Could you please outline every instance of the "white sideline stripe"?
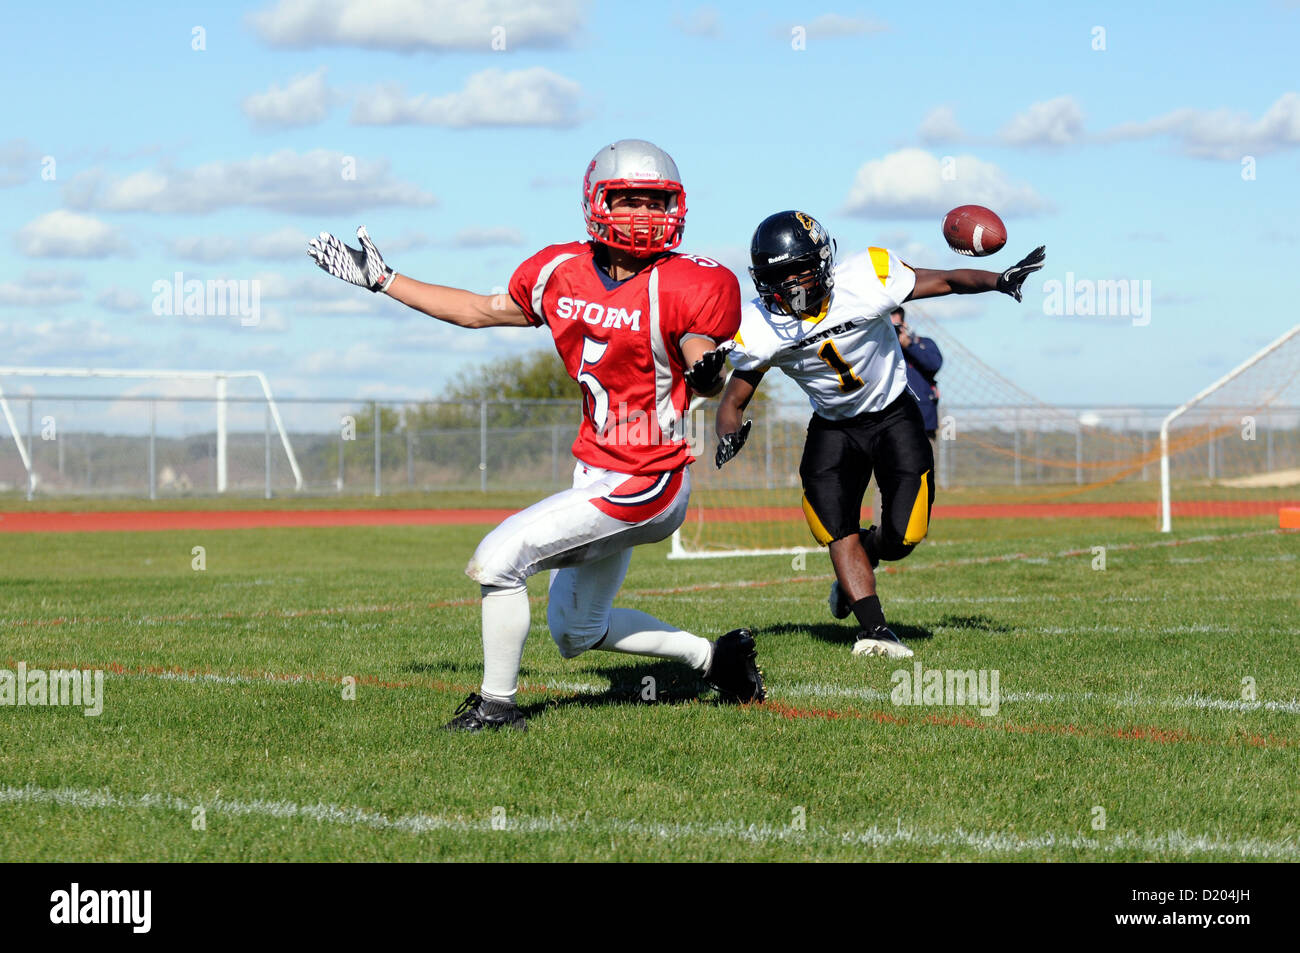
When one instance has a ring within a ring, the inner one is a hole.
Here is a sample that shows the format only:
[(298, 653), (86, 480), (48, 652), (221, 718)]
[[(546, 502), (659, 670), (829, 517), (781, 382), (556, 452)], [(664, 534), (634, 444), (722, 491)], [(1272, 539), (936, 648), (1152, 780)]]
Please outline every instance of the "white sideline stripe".
[(125, 677), (151, 677), (159, 680), (195, 683), (205, 682), (225, 684), (255, 684), (268, 683), (305, 684), (308, 680), (300, 676), (278, 676), (271, 674), (259, 677), (236, 675), (223, 675), (211, 673), (187, 673), (169, 672), (147, 673), (121, 673), (107, 672), (108, 677), (120, 676)]
[[(1007, 692), (1000, 695), (1001, 705), (1031, 702), (1042, 703), (1067, 703), (1086, 702), (1118, 707), (1153, 707), (1247, 712), (1264, 711), (1300, 714), (1300, 701), (1248, 701), (1192, 695), (1165, 698), (1140, 695), (1136, 693), (1114, 694), (1088, 692), (1082, 693), (1029, 693)], [(825, 683), (801, 683), (792, 685), (775, 684), (769, 688), (778, 695), (805, 698), (852, 698), (875, 702), (889, 703), (892, 699), (889, 692), (868, 688), (854, 688)]]
[[(974, 565), (982, 565), (1021, 561), (1042, 564), (1054, 559), (1069, 558), (1092, 558), (1091, 549), (1073, 548), (1054, 553), (1033, 555), (1022, 552), (1003, 553), (988, 556), (924, 561), (908, 560), (900, 564), (899, 574)], [(1279, 529), (1269, 529), (1136, 543), (1105, 544), (1106, 553), (1182, 546), (1200, 543), (1210, 543), (1266, 536), (1278, 536), (1284, 533)], [(809, 574), (805, 577), (793, 577), (783, 581), (794, 582), (822, 579), (819, 575)], [(799, 549), (800, 554), (826, 554), (825, 547)], [(719, 588), (723, 586), (742, 586), (747, 584), (733, 582), (704, 588)], [(687, 559), (708, 554), (688, 552)], [(781, 555), (789, 555), (790, 551), (781, 550)], [(733, 555), (724, 551), (714, 555)], [(967, 541), (951, 541), (952, 545)]]
[[(1155, 707), (1246, 712), (1263, 711), (1300, 714), (1300, 701), (1246, 701), (1193, 695), (1164, 698), (1136, 694), (1074, 693), (1030, 693), (1001, 693), (1000, 704), (1013, 704), (1026, 702), (1055, 703), (1087, 702), (1122, 707)], [(300, 676), (284, 676), (268, 673), (262, 676), (224, 675), (207, 673), (141, 672), (109, 672), (105, 675), (110, 678), (143, 678), (190, 683), (306, 685), (309, 681)], [(781, 697), (820, 698), (851, 698), (874, 702), (891, 702), (890, 694), (876, 689), (847, 687), (828, 683), (803, 683), (784, 685), (778, 683), (770, 687), (773, 693)], [(610, 685), (573, 681), (549, 681), (540, 683), (521, 683), (521, 687), (587, 694), (602, 694), (609, 691)]]
[(906, 845), (968, 848), (987, 853), (1014, 854), (1039, 850), (1070, 849), (1106, 854), (1132, 850), (1180, 856), (1216, 854), (1265, 859), (1300, 859), (1300, 848), (1291, 840), (1232, 839), (1174, 831), (1146, 835), (1124, 832), (1107, 838), (1049, 833), (1021, 837), (1000, 832), (968, 831), (960, 827), (947, 831), (929, 831), (901, 826), (838, 832), (821, 828), (802, 830), (734, 821), (705, 824), (689, 822), (651, 822), (614, 818), (606, 819), (520, 816), (504, 818), (495, 829), (491, 818), (465, 818), (418, 813), (393, 817), (361, 808), (322, 804), (302, 805), (288, 801), (215, 799), (191, 801), (168, 794), (116, 795), (106, 789), (47, 789), (31, 784), (20, 788), (8, 785), (0, 790), (0, 804), (40, 804), (88, 810), (126, 809), (167, 810), (190, 815), (194, 807), (202, 807), (206, 814), (312, 820), (337, 825), (418, 834), (441, 831), (506, 833), (591, 833), (655, 837), (662, 840), (740, 840), (759, 843), (786, 842), (871, 847)]

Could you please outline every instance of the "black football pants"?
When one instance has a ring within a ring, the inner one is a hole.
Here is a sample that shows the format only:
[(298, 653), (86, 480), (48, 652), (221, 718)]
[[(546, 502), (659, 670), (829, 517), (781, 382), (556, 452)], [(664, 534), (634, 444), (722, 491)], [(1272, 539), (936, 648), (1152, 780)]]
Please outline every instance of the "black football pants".
[(814, 538), (823, 546), (860, 531), (862, 499), (873, 472), (882, 495), (881, 523), (862, 535), (871, 562), (903, 559), (927, 534), (934, 493), (932, 450), (916, 400), (906, 390), (884, 410), (836, 421), (814, 415), (810, 422), (800, 470), (804, 491), (803, 509)]

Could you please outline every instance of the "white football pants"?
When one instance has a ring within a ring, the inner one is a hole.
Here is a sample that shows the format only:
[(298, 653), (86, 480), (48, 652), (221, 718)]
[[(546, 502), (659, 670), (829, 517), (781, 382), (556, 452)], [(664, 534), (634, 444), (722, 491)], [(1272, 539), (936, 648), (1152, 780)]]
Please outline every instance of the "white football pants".
[(465, 572), (487, 590), (515, 590), (523, 587), (528, 577), (542, 570), (552, 570), (548, 608), (548, 625), (562, 656), (570, 659), (597, 645), (610, 629), (611, 606), (628, 570), (633, 546), (660, 541), (670, 536), (685, 520), (691, 486), (688, 468), (670, 473), (632, 476), (577, 463), (572, 488), (553, 495), (508, 518), (482, 540)]

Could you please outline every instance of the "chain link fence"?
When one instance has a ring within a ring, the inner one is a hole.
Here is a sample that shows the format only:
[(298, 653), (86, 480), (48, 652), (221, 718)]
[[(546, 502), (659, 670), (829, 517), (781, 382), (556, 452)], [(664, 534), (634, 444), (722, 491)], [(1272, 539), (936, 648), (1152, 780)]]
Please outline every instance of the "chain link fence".
[[(170, 397), (8, 396), (10, 422), (0, 418), (0, 490), (34, 495), (113, 494), (161, 498), (185, 495), (385, 494), (394, 492), (524, 490), (541, 494), (569, 486), (573, 463), (570, 452), (582, 411), (574, 401), (375, 402), (341, 399), (276, 399), (285, 430), (283, 441), (262, 398)], [(1147, 481), (1159, 479), (1158, 434), (1166, 407), (941, 407), (935, 476), (940, 487)], [(770, 402), (753, 407), (754, 425), (745, 451), (720, 473), (712, 465), (714, 406), (711, 402), (692, 414), (687, 439), (708, 465), (697, 469), (697, 485), (771, 490), (799, 486), (797, 468), (809, 415), (807, 405)], [(1300, 467), (1300, 407), (1275, 408), (1244, 414), (1241, 431), (1220, 429), (1194, 445), (1181, 446), (1171, 462), (1176, 480), (1209, 480)]]

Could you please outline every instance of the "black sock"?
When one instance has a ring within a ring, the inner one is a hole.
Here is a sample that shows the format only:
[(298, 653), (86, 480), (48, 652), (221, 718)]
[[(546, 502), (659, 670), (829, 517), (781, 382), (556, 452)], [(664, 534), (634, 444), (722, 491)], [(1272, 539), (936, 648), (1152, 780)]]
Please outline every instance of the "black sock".
[(871, 595), (852, 604), (851, 609), (858, 620), (863, 630), (870, 632), (887, 624), (877, 595)]

